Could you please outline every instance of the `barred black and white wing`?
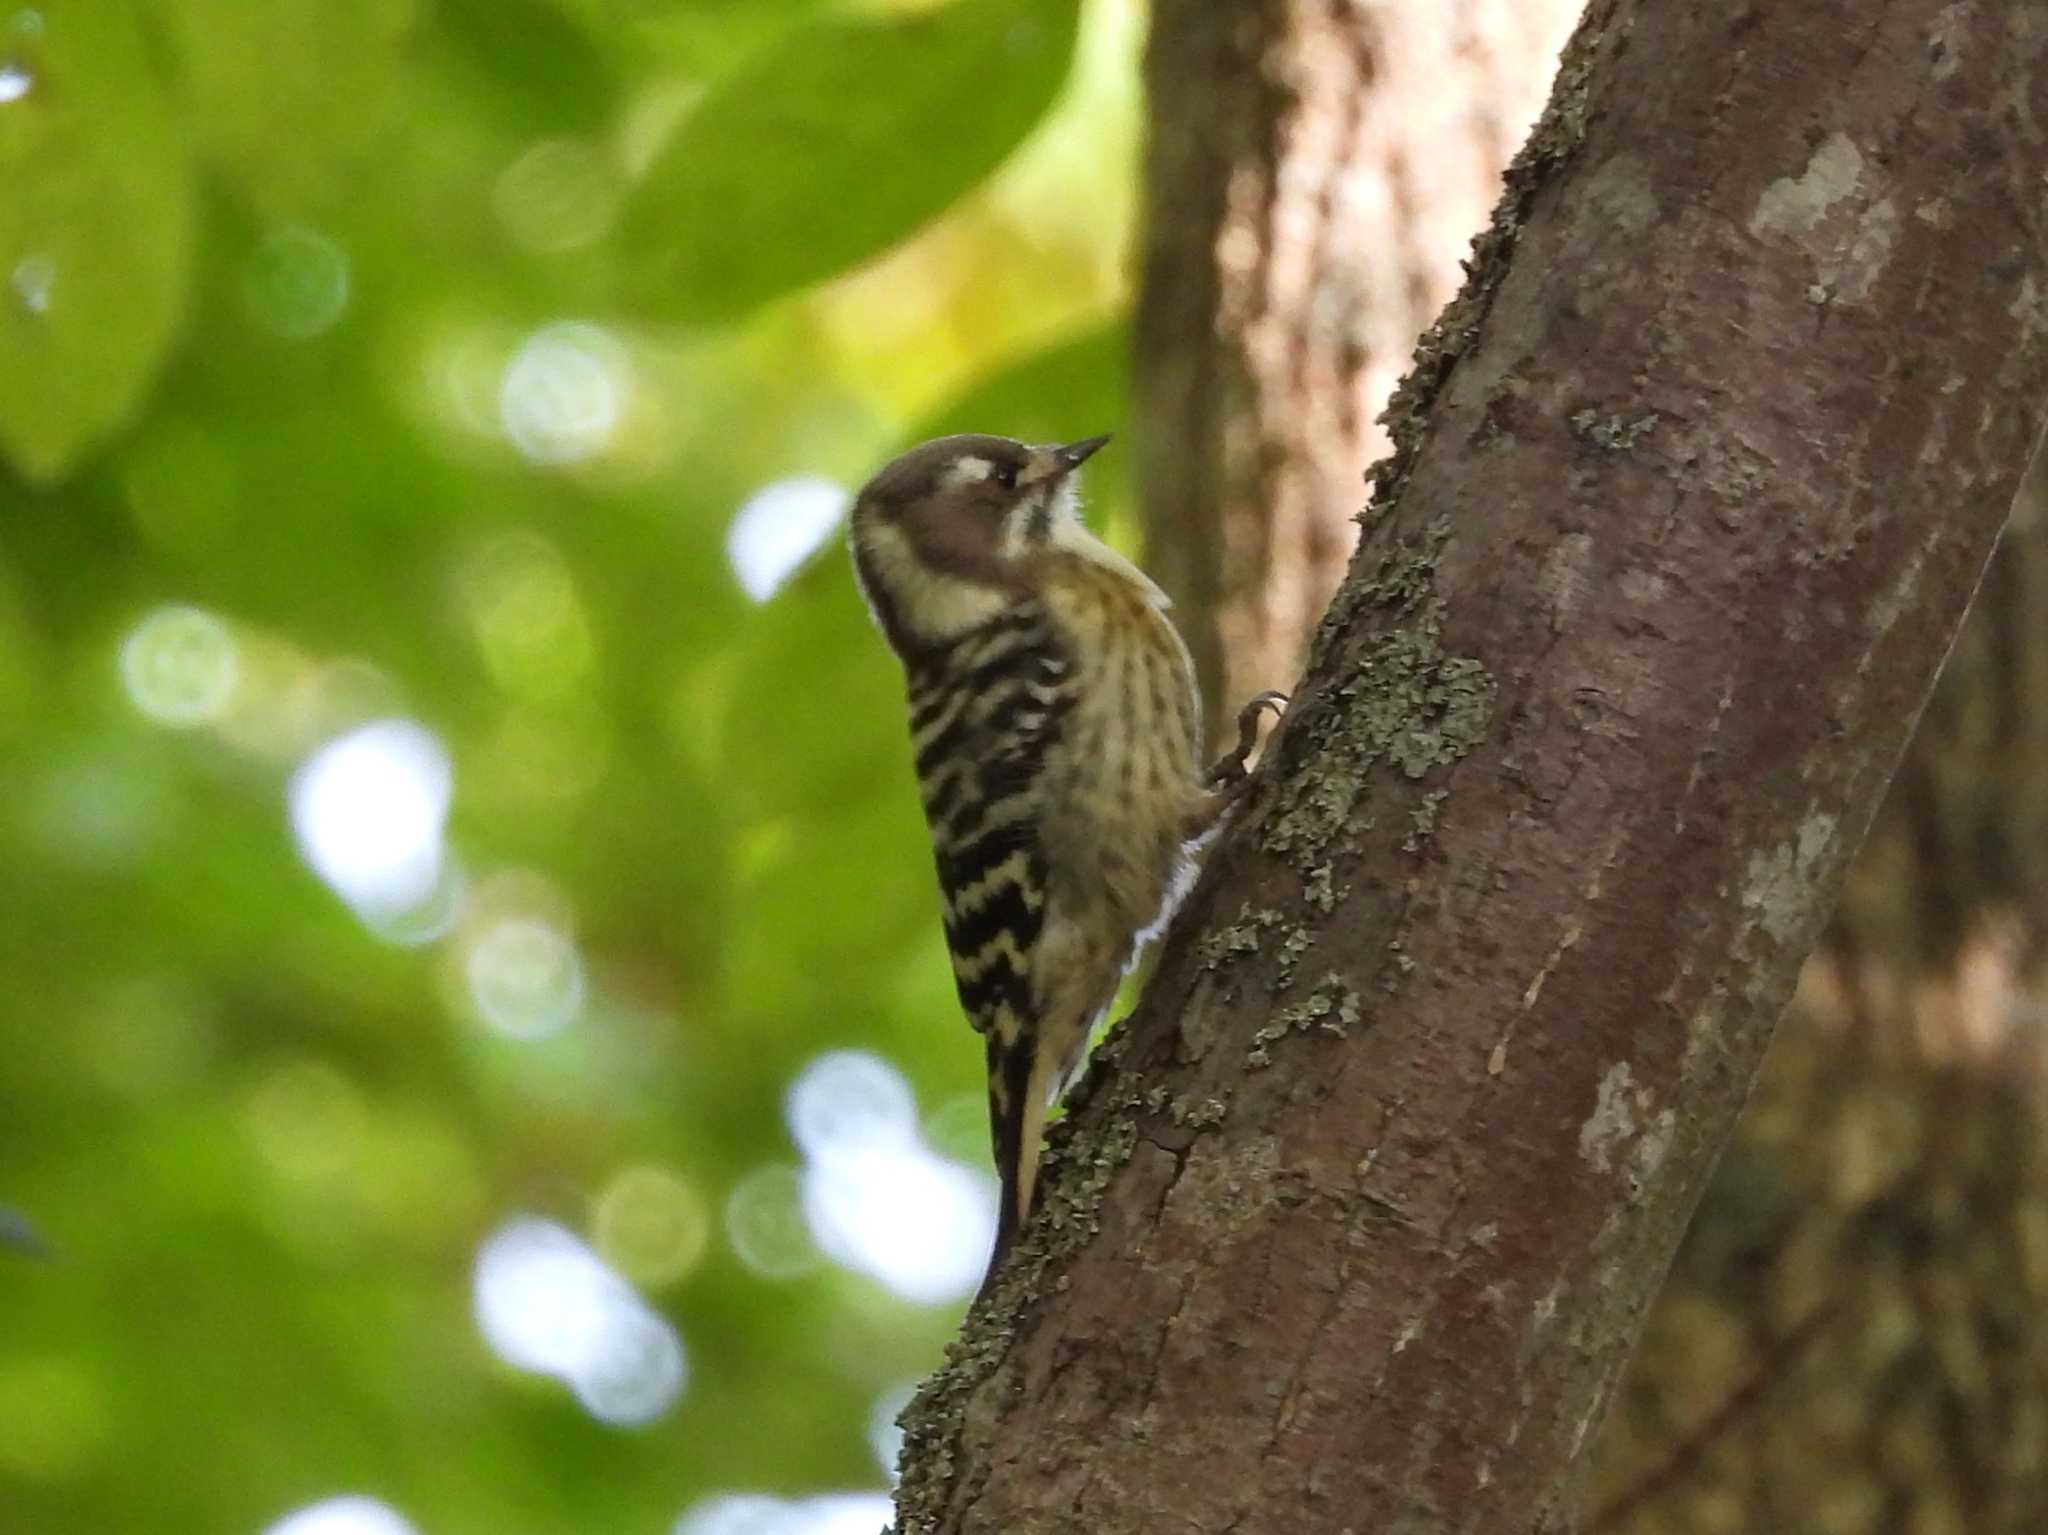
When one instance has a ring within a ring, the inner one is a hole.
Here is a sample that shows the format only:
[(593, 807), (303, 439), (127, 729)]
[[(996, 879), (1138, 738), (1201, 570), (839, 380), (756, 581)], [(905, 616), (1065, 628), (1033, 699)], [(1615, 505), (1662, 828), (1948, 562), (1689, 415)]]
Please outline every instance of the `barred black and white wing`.
[(911, 726), (917, 776), (931, 834), (944, 909), (944, 927), (960, 1002), (971, 1024), (986, 1036), (992, 1137), (1003, 1193), (995, 1252), (1001, 1256), (1028, 1212), (1038, 1148), (1027, 1144), (1028, 1097), (1042, 1021), (1033, 987), (1034, 959), (1045, 924), (1048, 870), (1043, 840), (1045, 769), (1073, 703), (1071, 663), (1041, 607), (1027, 602), (972, 631), (909, 669)]

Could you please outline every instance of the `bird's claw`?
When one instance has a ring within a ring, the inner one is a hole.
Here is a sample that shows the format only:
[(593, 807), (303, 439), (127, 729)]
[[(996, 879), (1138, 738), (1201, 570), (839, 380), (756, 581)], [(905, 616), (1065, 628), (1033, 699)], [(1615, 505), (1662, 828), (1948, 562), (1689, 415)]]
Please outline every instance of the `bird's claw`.
[(1218, 792), (1235, 793), (1249, 781), (1248, 761), (1257, 741), (1260, 717), (1270, 710), (1277, 720), (1284, 715), (1289, 699), (1285, 693), (1269, 690), (1256, 695), (1243, 706), (1237, 715), (1238, 739), (1235, 748), (1218, 759), (1209, 770), (1206, 781), (1208, 787)]

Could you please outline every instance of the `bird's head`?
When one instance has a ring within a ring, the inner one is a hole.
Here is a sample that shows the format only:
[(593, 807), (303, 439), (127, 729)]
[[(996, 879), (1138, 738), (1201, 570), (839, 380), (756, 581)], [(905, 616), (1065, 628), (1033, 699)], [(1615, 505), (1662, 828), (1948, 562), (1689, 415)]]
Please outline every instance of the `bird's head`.
[(1088, 538), (1077, 517), (1075, 470), (1109, 440), (1101, 436), (1063, 445), (1032, 446), (994, 435), (956, 435), (929, 441), (897, 457), (871, 479), (856, 499), (851, 518), (851, 542), (856, 572), (876, 620), (895, 650), (907, 659), (979, 626), (1033, 593), (1037, 567), (1048, 549)]

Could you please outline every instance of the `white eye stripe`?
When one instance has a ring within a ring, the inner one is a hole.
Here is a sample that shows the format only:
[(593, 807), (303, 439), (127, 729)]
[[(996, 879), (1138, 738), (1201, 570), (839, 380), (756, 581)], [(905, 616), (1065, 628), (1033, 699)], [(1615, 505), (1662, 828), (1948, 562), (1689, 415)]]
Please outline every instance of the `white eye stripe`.
[(942, 485), (950, 490), (965, 484), (987, 481), (993, 471), (993, 466), (988, 459), (973, 455), (965, 455), (948, 465), (942, 476)]

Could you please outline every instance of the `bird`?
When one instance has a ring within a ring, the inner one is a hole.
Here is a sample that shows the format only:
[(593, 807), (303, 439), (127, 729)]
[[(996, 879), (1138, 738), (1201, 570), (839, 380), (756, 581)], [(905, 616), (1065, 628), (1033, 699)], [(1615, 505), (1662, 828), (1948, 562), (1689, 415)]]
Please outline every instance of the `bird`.
[(997, 435), (959, 434), (924, 442), (886, 464), (855, 496), (848, 529), (854, 572), (873, 619), (904, 668), (914, 768), (937, 867), (945, 937), (962, 1012), (985, 1040), (991, 1137), (1001, 1196), (984, 1295), (1034, 1207), (1046, 1117), (1130, 967), (1185, 885), (1190, 854), (1249, 783), (1248, 763), (1263, 712), (1281, 713), (1284, 694), (1260, 693), (1238, 715), (1238, 747), (1203, 773), (1201, 708), (1192, 661), (1161, 589), (1134, 564), (1095, 536), (1079, 516), (1078, 471), (1109, 437), (1035, 446)]

